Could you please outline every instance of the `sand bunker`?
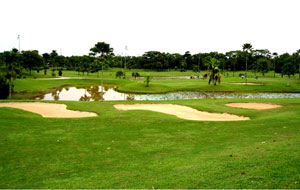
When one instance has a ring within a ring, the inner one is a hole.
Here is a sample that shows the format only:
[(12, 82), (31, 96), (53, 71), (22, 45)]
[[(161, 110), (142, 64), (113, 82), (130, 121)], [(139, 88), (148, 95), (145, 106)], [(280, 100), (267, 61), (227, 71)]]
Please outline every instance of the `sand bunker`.
[[(247, 85), (264, 85), (260, 83), (256, 83), (248, 82)], [(240, 85), (246, 85), (246, 83), (231, 83), (229, 84)]]
[(252, 109), (259, 110), (272, 109), (282, 107), (281, 105), (277, 105), (264, 103), (228, 103), (230, 104), (225, 104), (228, 106), (237, 108), (241, 108)]
[(85, 112), (77, 111), (67, 110), (67, 106), (64, 104), (45, 103), (37, 102), (24, 102), (16, 103), (10, 102), (12, 103), (0, 103), (0, 107), (7, 107), (21, 109), (27, 111), (33, 112), (42, 115), (43, 117), (52, 118), (76, 118), (89, 117), (93, 117), (97, 116), (97, 114), (89, 112)]
[(219, 114), (221, 113), (210, 113), (201, 111), (185, 106), (170, 104), (117, 104), (113, 106), (119, 110), (146, 110), (159, 112), (163, 113), (177, 116), (179, 118), (188, 120), (205, 121), (232, 121), (249, 120), (250, 118), (225, 113)]
[(60, 77), (56, 78), (41, 78), (36, 80), (60, 80), (75, 79), (86, 79), (88, 78), (80, 77)]

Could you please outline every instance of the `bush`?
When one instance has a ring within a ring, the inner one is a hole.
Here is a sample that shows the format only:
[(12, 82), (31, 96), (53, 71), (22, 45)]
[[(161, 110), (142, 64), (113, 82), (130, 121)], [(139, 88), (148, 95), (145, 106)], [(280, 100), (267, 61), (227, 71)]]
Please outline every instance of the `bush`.
[(62, 69), (60, 69), (58, 74), (60, 75), (58, 76), (62, 76)]
[(118, 77), (119, 79), (123, 76), (124, 76), (126, 75), (122, 72), (124, 71), (117, 71), (115, 75), (117, 79)]
[(0, 76), (0, 99), (6, 99), (8, 97), (9, 93), (9, 84), (7, 80), (7, 79), (2, 76)]

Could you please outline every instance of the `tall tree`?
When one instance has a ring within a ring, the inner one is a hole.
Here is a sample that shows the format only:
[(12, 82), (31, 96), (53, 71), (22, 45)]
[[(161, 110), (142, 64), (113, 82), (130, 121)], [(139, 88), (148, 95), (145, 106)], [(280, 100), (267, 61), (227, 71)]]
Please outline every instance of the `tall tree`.
[(257, 61), (257, 68), (256, 68), (258, 72), (262, 72), (263, 77), (265, 73), (269, 71), (270, 67), (270, 63), (271, 64), (269, 60), (266, 58), (259, 58)]
[(52, 50), (52, 52), (50, 54), (50, 61), (51, 67), (53, 67), (57, 66), (56, 60), (58, 55), (59, 54), (55, 51), (57, 50)]
[(34, 50), (30, 51), (22, 51), (22, 59), (23, 67), (29, 70), (30, 76), (31, 74), (31, 70), (35, 67), (41, 67), (43, 65), (44, 61), (42, 57), (43, 56), (40, 56), (37, 50)]
[(292, 62), (292, 57), (289, 53), (285, 53), (283, 54), (282, 54), (279, 56), (278, 57), (276, 60), (277, 60), (276, 65), (275, 72), (277, 73), (281, 73), (281, 77), (283, 78), (283, 74), (284, 75), (282, 71), (282, 69), (285, 63), (290, 62)]
[(234, 75), (235, 70), (236, 72), (236, 67), (238, 62), (237, 58), (238, 60), (238, 51), (229, 51), (231, 52), (227, 52), (226, 55), (228, 59), (227, 58), (227, 62), (229, 62), (229, 66), (233, 73), (233, 77)]
[(290, 62), (285, 62), (282, 68), (282, 74), (284, 75), (288, 75), (288, 78), (290, 78), (290, 76), (295, 74), (296, 73), (296, 69), (295, 65)]
[(101, 76), (101, 82), (102, 88), (100, 89), (103, 89), (103, 67), (104, 63), (109, 55), (113, 54), (113, 48), (110, 47), (110, 45), (104, 42), (97, 42), (94, 47), (93, 46), (90, 50), (91, 53), (90, 54), (95, 56), (96, 57), (98, 56), (99, 61), (102, 62), (101, 67), (102, 65), (101, 71), (102, 69)]
[(248, 54), (251, 53), (252, 49), (252, 45), (249, 43), (244, 43), (242, 48), (245, 53), (246, 61), (246, 75), (245, 73), (246, 84), (247, 86), (247, 77), (248, 63)]
[(46, 65), (48, 65), (50, 61), (50, 54), (49, 53), (46, 53), (42, 54), (42, 56)]
[(7, 51), (3, 53), (3, 62), (5, 63), (6, 69), (6, 73), (5, 77), (8, 79), (9, 83), (9, 97), (10, 99), (13, 91), (14, 84), (13, 84), (18, 74), (20, 75), (22, 68), (21, 70), (20, 62), (21, 56), (18, 51), (18, 50), (14, 48), (10, 51)]

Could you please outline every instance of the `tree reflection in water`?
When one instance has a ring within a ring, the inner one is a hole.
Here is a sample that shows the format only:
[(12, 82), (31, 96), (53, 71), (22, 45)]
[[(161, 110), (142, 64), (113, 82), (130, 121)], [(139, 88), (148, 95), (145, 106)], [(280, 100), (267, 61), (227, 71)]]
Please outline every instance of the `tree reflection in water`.
[[(107, 100), (111, 101), (116, 100), (166, 100), (189, 99), (204, 99), (212, 97), (212, 93), (208, 92), (186, 92), (188, 91), (180, 92), (174, 92), (162, 94), (129, 94), (117, 92), (115, 89), (115, 86), (104, 86), (103, 93), (102, 92), (101, 86), (89, 86), (87, 87), (66, 87), (58, 89), (49, 93), (43, 94), (33, 97), (34, 99), (43, 100), (48, 100), (81, 101), (96, 101)], [(217, 93), (213, 93), (216, 98), (245, 98), (249, 99), (264, 98), (300, 98), (300, 93), (242, 93), (221, 92)]]
[(103, 95), (100, 91), (102, 90), (98, 87), (100, 86), (91, 86), (86, 88), (87, 91), (90, 95), (90, 99), (95, 100), (93, 101), (98, 101), (103, 100)]
[(79, 88), (76, 89), (85, 89), (85, 94), (82, 96), (81, 96), (79, 100), (82, 101), (99, 101), (104, 100), (104, 98), (103, 96), (107, 90), (108, 92), (108, 90), (113, 87), (110, 86), (104, 86), (103, 93), (100, 91), (102, 91), (101, 86), (87, 86), (89, 87)]
[(59, 88), (58, 90), (51, 92), (51, 94), (54, 99), (54, 100), (58, 101), (59, 100), (59, 96), (63, 89), (64, 88)]
[(104, 86), (103, 91), (101, 86), (87, 86), (85, 87), (65, 87), (57, 89), (51, 92), (46, 94), (42, 94), (38, 96), (35, 96), (34, 99), (49, 100), (57, 100), (55, 101), (62, 100), (84, 101), (92, 101), (111, 100), (124, 100), (128, 99), (132, 100), (131, 98), (127, 98), (128, 94), (120, 93), (114, 90), (116, 86)]
[(79, 100), (82, 101), (90, 101), (91, 99), (91, 97), (86, 94), (87, 90), (86, 88), (85, 90), (85, 94), (82, 96), (81, 96)]

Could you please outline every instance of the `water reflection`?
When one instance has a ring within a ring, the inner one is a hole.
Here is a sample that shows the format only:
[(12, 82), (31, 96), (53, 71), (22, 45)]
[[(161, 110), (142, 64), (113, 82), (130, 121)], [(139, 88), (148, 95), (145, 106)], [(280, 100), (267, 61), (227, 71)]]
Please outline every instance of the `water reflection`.
[(115, 91), (116, 86), (105, 86), (102, 90), (102, 86), (89, 86), (85, 87), (67, 87), (61, 88), (51, 92), (51, 93), (44, 94), (37, 97), (34, 99), (47, 100), (61, 100), (80, 101), (90, 101), (111, 100), (133, 100), (133, 99), (132, 95), (121, 93)]
[(115, 86), (104, 86), (103, 90), (101, 86), (88, 86), (86, 87), (66, 87), (58, 89), (50, 93), (45, 94), (37, 97), (34, 99), (47, 100), (59, 100), (82, 101), (97, 101), (106, 100), (104, 101), (113, 100), (168, 100), (191, 99), (216, 98), (237, 98), (248, 99), (271, 98), (300, 98), (300, 93), (242, 93), (220, 92), (213, 93), (209, 92), (176, 92), (161, 94), (130, 94), (117, 92), (115, 89)]

